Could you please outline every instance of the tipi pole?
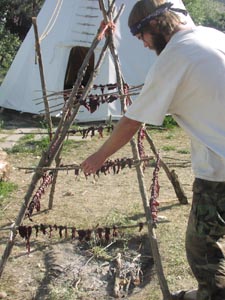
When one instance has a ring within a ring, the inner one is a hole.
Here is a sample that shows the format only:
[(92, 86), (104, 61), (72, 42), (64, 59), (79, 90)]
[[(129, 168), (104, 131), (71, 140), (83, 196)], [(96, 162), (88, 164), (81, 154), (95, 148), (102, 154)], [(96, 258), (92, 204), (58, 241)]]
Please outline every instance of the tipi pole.
[[(32, 22), (34, 29), (35, 38), (36, 42), (36, 50), (38, 59), (40, 76), (41, 81), (43, 98), (44, 102), (45, 112), (45, 118), (47, 122), (48, 126), (49, 138), (51, 142), (52, 136), (52, 122), (51, 117), (48, 100), (47, 96), (46, 85), (44, 75), (44, 69), (42, 57), (41, 53), (41, 49), (39, 39), (38, 29), (36, 19), (37, 18), (33, 17)], [(53, 181), (51, 187), (49, 199), (49, 206), (48, 204), (49, 209), (52, 209), (53, 205), (53, 201), (55, 189), (55, 186), (57, 181), (58, 171), (56, 171), (54, 175)], [(56, 166), (58, 166), (60, 160), (59, 159), (60, 154), (59, 153), (56, 157)]]
[[(172, 172), (167, 165), (161, 158), (160, 160), (160, 164), (164, 170), (168, 178), (172, 184), (174, 188), (174, 190), (177, 196), (180, 203), (183, 204), (188, 204), (187, 196), (186, 196), (182, 187), (175, 172)], [(149, 144), (151, 149), (155, 156), (157, 156), (157, 151), (152, 139), (151, 138), (146, 129), (145, 130), (145, 135), (147, 140)]]
[[(48, 208), (50, 211), (53, 207), (53, 204), (55, 189), (57, 181), (58, 175), (58, 170), (56, 170), (54, 173), (54, 175), (50, 191), (49, 195), (49, 199)], [(55, 158), (55, 163), (57, 169), (58, 167), (59, 167), (61, 162), (61, 158), (60, 156), (62, 151), (63, 145), (62, 145), (61, 149), (60, 149)]]
[[(167, 281), (164, 274), (163, 267), (160, 254), (159, 249), (158, 243), (155, 230), (152, 224), (152, 219), (150, 211), (149, 203), (147, 195), (146, 189), (143, 178), (144, 178), (142, 168), (140, 163), (136, 167), (137, 176), (139, 184), (139, 188), (142, 198), (147, 223), (150, 242), (153, 257), (160, 286), (163, 296), (163, 300), (170, 300), (171, 296), (167, 282)], [(139, 156), (136, 143), (135, 142), (133, 138), (131, 141), (131, 145), (134, 158), (135, 159), (140, 159)]]
[(49, 135), (50, 141), (52, 137), (52, 122), (49, 107), (47, 96), (45, 80), (44, 75), (44, 70), (41, 52), (41, 49), (39, 41), (38, 29), (36, 19), (34, 16), (32, 19), (32, 22), (34, 30), (36, 45), (36, 50), (39, 66), (40, 77), (41, 81), (42, 91), (45, 108), (45, 118), (48, 124), (48, 129)]

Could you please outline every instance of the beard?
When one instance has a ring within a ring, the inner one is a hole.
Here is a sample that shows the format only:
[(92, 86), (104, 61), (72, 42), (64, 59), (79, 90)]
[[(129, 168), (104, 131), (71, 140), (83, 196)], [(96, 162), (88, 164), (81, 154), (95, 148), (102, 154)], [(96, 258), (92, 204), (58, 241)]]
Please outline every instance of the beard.
[(164, 49), (167, 43), (166, 39), (165, 38), (162, 34), (154, 34), (153, 36), (154, 50), (155, 50), (157, 55), (159, 55)]

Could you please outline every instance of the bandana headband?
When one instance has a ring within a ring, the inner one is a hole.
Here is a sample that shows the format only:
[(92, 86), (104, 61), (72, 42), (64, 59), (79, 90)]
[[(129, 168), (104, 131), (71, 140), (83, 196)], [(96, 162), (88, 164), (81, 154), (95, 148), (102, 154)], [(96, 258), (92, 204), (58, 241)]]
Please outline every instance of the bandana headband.
[(135, 35), (139, 33), (149, 22), (158, 16), (169, 10), (171, 11), (183, 13), (185, 15), (187, 15), (188, 14), (186, 10), (178, 8), (172, 8), (173, 4), (174, 3), (169, 2), (162, 5), (161, 5), (152, 13), (132, 26), (131, 26), (130, 30), (133, 35)]

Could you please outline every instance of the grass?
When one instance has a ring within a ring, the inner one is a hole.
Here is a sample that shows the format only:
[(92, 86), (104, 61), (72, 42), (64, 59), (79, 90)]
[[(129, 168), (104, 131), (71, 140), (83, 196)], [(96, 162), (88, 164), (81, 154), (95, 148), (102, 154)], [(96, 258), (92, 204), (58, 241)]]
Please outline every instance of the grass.
[[(8, 155), (9, 154), (31, 154), (35, 156), (40, 155), (42, 152), (47, 150), (49, 146), (50, 141), (48, 136), (44, 136), (39, 139), (35, 139), (35, 134), (31, 133), (33, 134), (28, 134), (22, 137), (21, 138), (17, 144), (12, 147), (12, 148), (7, 150)], [(77, 143), (71, 140), (68, 140), (66, 138), (63, 144), (63, 151), (64, 153), (69, 151), (72, 147), (77, 147)], [(86, 143), (85, 139), (84, 141), (78, 142), (81, 143)]]
[(74, 293), (73, 289), (70, 284), (66, 284), (66, 282), (64, 285), (59, 287), (55, 286), (51, 286), (51, 289), (49, 295), (49, 300), (74, 300)]
[(92, 247), (91, 251), (94, 257), (98, 259), (108, 261), (112, 260), (113, 257), (110, 255), (108, 253), (105, 248), (99, 246), (96, 246)]
[(184, 154), (190, 154), (190, 150), (188, 149), (181, 149), (177, 151), (177, 153)]
[(116, 224), (122, 226), (131, 225), (130, 216), (126, 214), (121, 214), (118, 209), (112, 209), (109, 214), (105, 216), (104, 220), (102, 221), (108, 226), (113, 226), (111, 225)]
[(172, 145), (165, 145), (167, 146), (164, 146), (163, 145), (162, 150), (167, 151), (172, 151), (176, 150), (176, 147)]
[(20, 153), (23, 154), (32, 154), (36, 155), (38, 153), (39, 155), (42, 151), (46, 150), (49, 144), (49, 139), (48, 137), (44, 137), (39, 140), (35, 140), (35, 135), (33, 134), (28, 134), (26, 135), (21, 137), (21, 138), (17, 144), (12, 147), (12, 148), (7, 150), (7, 153), (10, 154)]
[(11, 193), (17, 189), (18, 187), (17, 185), (11, 182), (8, 182), (0, 181), (0, 207), (4, 199), (8, 197)]
[[(82, 228), (88, 228), (97, 224), (104, 225), (122, 225), (137, 224), (144, 220), (143, 206), (141, 202), (135, 170), (123, 170), (119, 175), (103, 175), (95, 182), (91, 178), (87, 179), (80, 177), (76, 180), (70, 172), (66, 175), (59, 172), (54, 202), (54, 209), (50, 211), (43, 211), (47, 205), (44, 197), (41, 203), (41, 213), (34, 216), (35, 223), (52, 224), (78, 224)], [(159, 214), (167, 220), (158, 224), (156, 231), (165, 274), (170, 290), (194, 288), (195, 283), (188, 266), (186, 259), (184, 247), (185, 231), (190, 205), (179, 205), (170, 184), (163, 171), (160, 171), (159, 177), (160, 189), (160, 199)], [(17, 271), (21, 272), (21, 280), (28, 278), (32, 271), (32, 266), (36, 266), (41, 260), (42, 254), (52, 244), (63, 243), (58, 237), (53, 240), (49, 240), (46, 236), (42, 238), (40, 233), (36, 241), (40, 246), (43, 240), (45, 244), (39, 252), (36, 248), (28, 261), (25, 255), (20, 254), (24, 252), (25, 242), (20, 239), (13, 255), (14, 259), (10, 260), (6, 275), (3, 282), (8, 281), (14, 282)], [(34, 156), (40, 156), (40, 152), (45, 150), (50, 145), (47, 136), (35, 141), (35, 135), (27, 135), (9, 152), (10, 160), (27, 166), (37, 160)], [(157, 148), (166, 151), (173, 151), (183, 158), (189, 155), (186, 138), (178, 127), (175, 126), (171, 129), (159, 131), (155, 129), (151, 134)], [(68, 161), (74, 158), (79, 162), (103, 143), (97, 136), (89, 140), (65, 140), (62, 158)], [(162, 300), (158, 277), (154, 273), (149, 284), (138, 293), (130, 297), (131, 300)], [(48, 300), (55, 299), (74, 300), (73, 289), (66, 281), (64, 285), (59, 286), (52, 285)], [(14, 219), (21, 202), (21, 191), (13, 190), (11, 196), (13, 200), (6, 212), (10, 219)], [(185, 189), (189, 184), (190, 176), (186, 176), (191, 170), (177, 169), (179, 177), (185, 184)], [(147, 228), (140, 232), (136, 229), (125, 231), (124, 238), (146, 235)], [(93, 255), (97, 258), (106, 258), (108, 252), (97, 246), (93, 246)], [(31, 177), (27, 173), (22, 182), (19, 174), (16, 182), (25, 190), (29, 184)], [(151, 184), (152, 170), (147, 170), (145, 175), (148, 192)], [(118, 153), (118, 157), (131, 156), (130, 145)], [(14, 298), (21, 292), (16, 281), (14, 290), (18, 289), (17, 294)], [(30, 299), (25, 292), (22, 299)], [(149, 148), (147, 144), (144, 149), (149, 153)], [(87, 299), (84, 294), (80, 299)], [(0, 220), (3, 225), (5, 220)], [(8, 290), (11, 288), (5, 284)]]

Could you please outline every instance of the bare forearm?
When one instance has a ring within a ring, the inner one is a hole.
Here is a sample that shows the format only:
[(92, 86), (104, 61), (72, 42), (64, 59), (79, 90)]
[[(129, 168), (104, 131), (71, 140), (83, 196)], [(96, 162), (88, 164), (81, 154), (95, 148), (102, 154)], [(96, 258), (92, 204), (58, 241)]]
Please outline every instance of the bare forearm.
[(107, 158), (116, 152), (126, 144), (127, 144), (140, 127), (141, 123), (127, 118), (123, 117), (119, 122), (112, 133), (108, 140), (103, 144), (99, 150), (105, 158)]
[(141, 124), (141, 122), (136, 121), (129, 119), (126, 117), (122, 117), (122, 118), (117, 125), (113, 131), (111, 135), (107, 140), (100, 148), (99, 150), (87, 158), (81, 165), (85, 173), (93, 173), (97, 171), (101, 166), (107, 158), (116, 152), (121, 148), (128, 142), (130, 141), (130, 140), (137, 131), (139, 128)]

